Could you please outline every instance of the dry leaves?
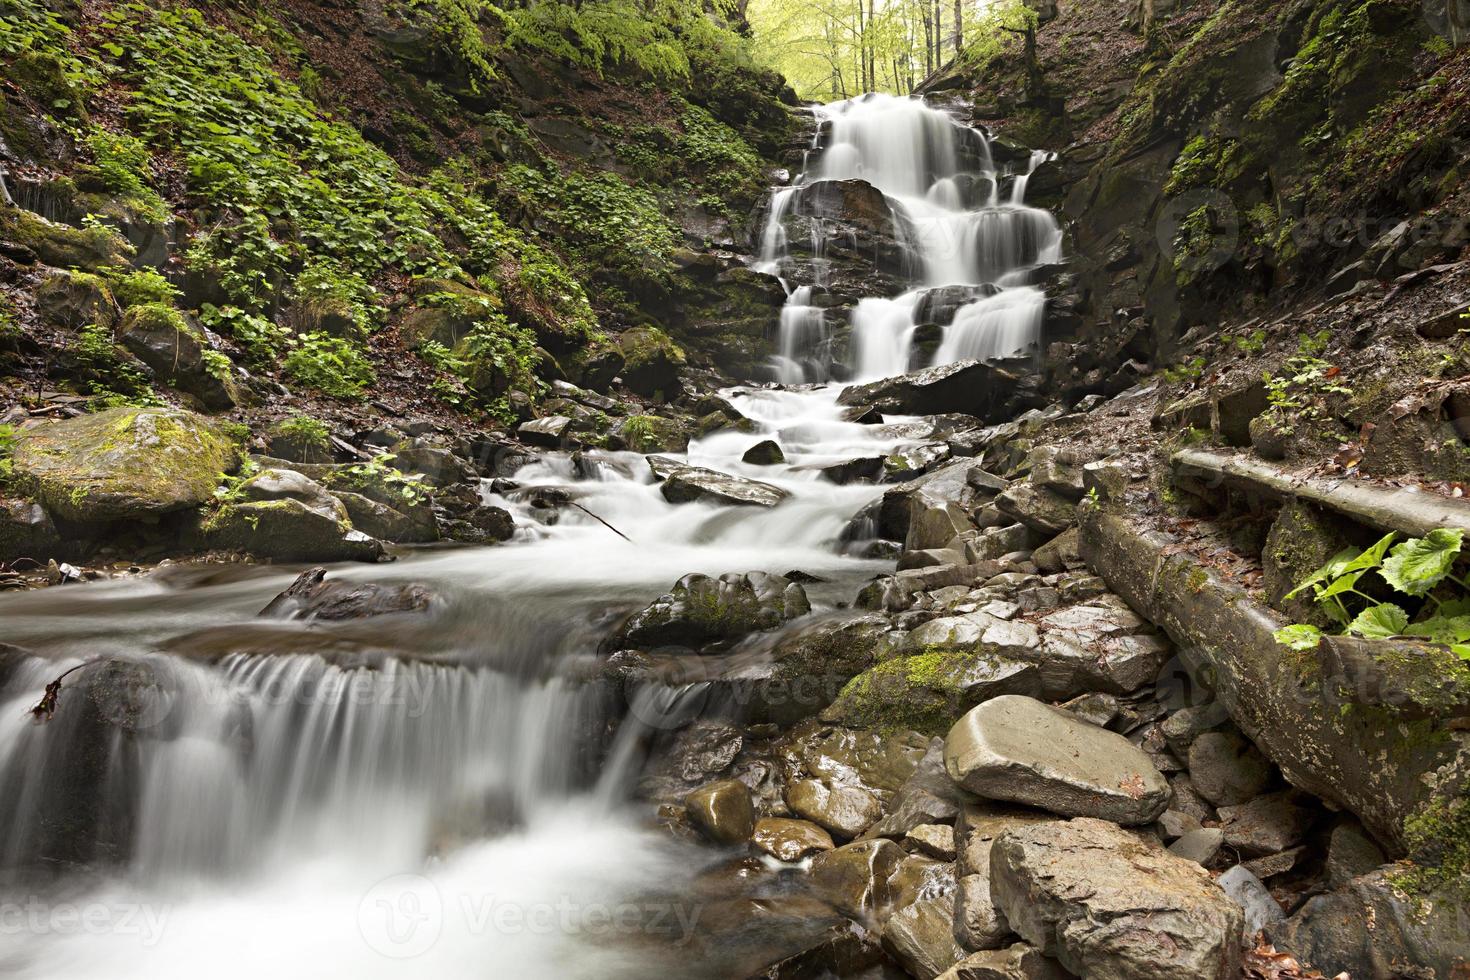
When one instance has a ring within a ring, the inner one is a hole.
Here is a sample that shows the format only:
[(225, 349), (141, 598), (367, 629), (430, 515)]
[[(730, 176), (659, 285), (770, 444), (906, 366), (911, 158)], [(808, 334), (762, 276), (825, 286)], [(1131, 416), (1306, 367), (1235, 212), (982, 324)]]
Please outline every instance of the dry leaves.
[[(1258, 935), (1256, 947), (1246, 953), (1242, 966), (1241, 977), (1245, 980), (1325, 980), (1324, 975), (1300, 964), (1292, 955), (1277, 950)], [(1351, 980), (1350, 974), (1343, 971), (1331, 980)]]

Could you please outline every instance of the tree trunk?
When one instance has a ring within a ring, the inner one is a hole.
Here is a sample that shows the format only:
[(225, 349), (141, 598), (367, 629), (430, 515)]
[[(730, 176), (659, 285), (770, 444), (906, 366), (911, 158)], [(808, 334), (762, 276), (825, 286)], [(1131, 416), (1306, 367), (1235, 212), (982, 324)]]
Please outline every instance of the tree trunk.
[(963, 0), (954, 0), (954, 50), (957, 55), (962, 51), (963, 45)]

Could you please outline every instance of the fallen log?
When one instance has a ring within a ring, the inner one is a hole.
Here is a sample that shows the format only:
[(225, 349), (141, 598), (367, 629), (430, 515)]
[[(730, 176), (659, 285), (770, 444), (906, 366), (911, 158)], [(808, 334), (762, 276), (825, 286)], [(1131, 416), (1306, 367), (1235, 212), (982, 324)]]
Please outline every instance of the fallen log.
[(1175, 478), (1180, 488), (1202, 496), (1222, 485), (1275, 497), (1302, 499), (1335, 511), (1380, 531), (1395, 531), (1418, 538), (1437, 528), (1459, 528), (1470, 534), (1470, 502), (1426, 491), (1386, 487), (1350, 477), (1334, 478), (1298, 474), (1246, 455), (1226, 454), (1200, 450), (1183, 450), (1171, 457)]
[[(1273, 631), (1286, 624), (1271, 611), (1252, 601), (1244, 590), (1179, 552), (1174, 538), (1141, 528), (1122, 514), (1095, 507), (1081, 509), (1082, 554), (1091, 568), (1138, 612), (1163, 628), (1178, 645), (1181, 663), (1175, 665), (1191, 679), (1204, 684), (1245, 734), (1276, 763), (1290, 783), (1354, 813), (1391, 852), (1402, 855), (1406, 845), (1404, 822), (1432, 801), (1462, 797), (1470, 783), (1470, 734), (1452, 722), (1460, 712), (1462, 678), (1443, 676), (1442, 671), (1470, 671), (1451, 655), (1428, 657), (1419, 662), (1394, 659), (1404, 645), (1390, 642), (1382, 646), (1383, 669), (1366, 670), (1361, 647), (1350, 652), (1352, 671), (1334, 677), (1322, 666), (1350, 651), (1331, 647), (1325, 651), (1294, 651), (1276, 642)], [(1390, 674), (1399, 690), (1354, 690), (1367, 676), (1377, 683)]]

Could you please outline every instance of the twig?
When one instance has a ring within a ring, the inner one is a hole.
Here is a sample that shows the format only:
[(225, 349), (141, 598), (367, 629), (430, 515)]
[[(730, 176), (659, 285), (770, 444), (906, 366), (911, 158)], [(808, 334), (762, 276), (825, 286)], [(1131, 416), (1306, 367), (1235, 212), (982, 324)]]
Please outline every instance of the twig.
[(89, 660), (70, 668), (59, 675), (51, 682), (46, 685), (45, 692), (39, 702), (28, 711), (36, 723), (43, 723), (51, 720), (57, 708), (58, 697), (62, 687), (62, 682), (65, 677), (74, 672), (98, 662), (98, 660)]
[(622, 538), (630, 543), (634, 543), (631, 539), (609, 523), (585, 507), (573, 501), (567, 501), (571, 506), (575, 507), (590, 516)]

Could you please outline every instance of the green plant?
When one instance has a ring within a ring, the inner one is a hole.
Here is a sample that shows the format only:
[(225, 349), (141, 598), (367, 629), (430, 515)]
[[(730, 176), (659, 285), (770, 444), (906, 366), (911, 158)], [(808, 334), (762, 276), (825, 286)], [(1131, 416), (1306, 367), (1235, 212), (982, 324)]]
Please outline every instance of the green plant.
[(413, 508), (431, 500), (431, 491), (425, 486), (423, 474), (407, 475), (391, 465), (392, 454), (381, 454), (366, 462), (346, 467), (334, 474), (330, 480), (331, 485), (347, 487), (363, 487), (367, 484), (375, 484), (386, 488), (400, 499), (403, 505)]
[(131, 135), (93, 126), (78, 132), (78, 140), (91, 154), (92, 162), (78, 166), (76, 173), (80, 183), (93, 185), (126, 198), (145, 215), (155, 221), (164, 221), (169, 215), (168, 206), (152, 185), (152, 154), (142, 141)]
[(4, 488), (14, 475), (14, 464), (11, 458), (18, 431), (15, 426), (7, 424), (0, 424), (0, 489)]
[(1208, 362), (1204, 356), (1196, 356), (1184, 364), (1164, 369), (1163, 374), (1166, 383), (1177, 383), (1197, 380), (1201, 377)]
[(333, 260), (314, 256), (294, 280), (292, 290), (295, 300), (340, 309), (358, 330), (366, 331), (380, 324), (382, 311), (376, 291), (361, 274), (344, 268)]
[(1247, 354), (1259, 352), (1265, 348), (1266, 333), (1264, 329), (1258, 328), (1249, 334), (1235, 335), (1226, 335), (1222, 338), (1237, 350)]
[(204, 304), (199, 311), (200, 321), (211, 330), (231, 336), (246, 353), (248, 359), (258, 365), (270, 365), (288, 345), (290, 336), (287, 331), (266, 318), (250, 313), (236, 306), (218, 307), (212, 304)]
[(182, 294), (160, 274), (151, 268), (132, 270), (105, 267), (99, 270), (119, 305), (125, 309), (132, 306), (153, 303), (171, 304)]
[(314, 450), (324, 453), (329, 453), (331, 449), (331, 434), (326, 424), (317, 419), (301, 414), (296, 414), (274, 424), (269, 431), (270, 438), (283, 439), (303, 449)]
[(360, 351), (347, 341), (321, 333), (310, 333), (290, 340), (291, 348), (283, 364), (284, 371), (297, 381), (332, 397), (348, 399), (361, 397), (365, 389), (376, 380), (370, 363)]
[(118, 348), (109, 329), (94, 323), (82, 328), (69, 350), (77, 362), (77, 375), (86, 393), (96, 396), (98, 407), (112, 407), (124, 404), (158, 404), (158, 399), (152, 393), (148, 377), (134, 359)]
[(1267, 392), (1268, 406), (1264, 414), (1268, 422), (1275, 427), (1291, 430), (1299, 423), (1318, 425), (1328, 422), (1332, 417), (1326, 403), (1331, 395), (1350, 395), (1352, 391), (1335, 380), (1341, 373), (1340, 369), (1317, 357), (1308, 355), (1298, 355), (1287, 359), (1284, 363), (1285, 374), (1262, 373)]
[[(1449, 647), (1463, 659), (1470, 659), (1470, 586), (1463, 576), (1454, 575), (1454, 567), (1461, 550), (1463, 533), (1460, 529), (1435, 529), (1421, 538), (1412, 538), (1394, 545), (1397, 534), (1389, 533), (1367, 549), (1346, 549), (1302, 581), (1286, 598), (1290, 599), (1310, 589), (1316, 602), (1344, 633), (1371, 639), (1383, 639), (1399, 636), (1418, 637)], [(1324, 634), (1316, 626), (1294, 623), (1275, 632), (1279, 643), (1300, 650), (1315, 649)], [(1396, 593), (1394, 601), (1381, 601), (1359, 588), (1364, 578), (1372, 573)], [(1440, 596), (1443, 585), (1458, 585), (1463, 594)]]

